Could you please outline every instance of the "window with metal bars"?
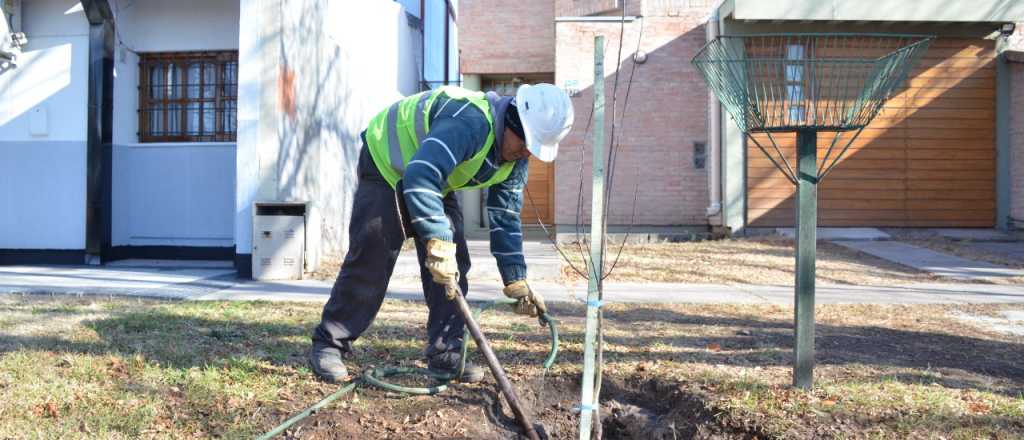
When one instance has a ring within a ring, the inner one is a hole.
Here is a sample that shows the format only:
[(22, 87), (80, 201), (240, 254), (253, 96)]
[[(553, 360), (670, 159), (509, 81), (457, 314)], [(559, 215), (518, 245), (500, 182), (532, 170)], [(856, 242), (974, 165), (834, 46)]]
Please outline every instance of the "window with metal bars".
[(238, 53), (234, 51), (206, 52), (145, 53), (140, 55), (139, 142), (202, 142), (235, 141), (237, 126), (237, 101)]

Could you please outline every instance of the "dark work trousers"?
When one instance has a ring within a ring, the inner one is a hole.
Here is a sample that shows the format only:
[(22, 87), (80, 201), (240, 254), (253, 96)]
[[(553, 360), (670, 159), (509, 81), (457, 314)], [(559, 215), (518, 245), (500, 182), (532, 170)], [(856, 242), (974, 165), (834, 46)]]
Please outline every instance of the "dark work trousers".
[[(379, 173), (364, 143), (358, 162), (358, 181), (349, 229), (350, 246), (322, 314), (322, 320), (312, 336), (313, 341), (336, 347), (345, 352), (351, 352), (351, 345), (372, 323), (381, 306), (403, 242), (412, 232), (400, 192), (396, 193)], [(461, 348), (464, 322), (454, 302), (447, 299), (444, 286), (434, 282), (431, 275), (424, 265), (426, 255), (425, 242), (415, 239), (416, 247), (425, 298), (428, 310), (426, 357)], [(465, 295), (468, 291), (467, 274), (470, 268), (470, 260), (464, 234), (462, 213), (458, 201), (450, 192), (444, 199), (444, 210), (453, 228), (457, 262), (460, 273), (460, 286)]]

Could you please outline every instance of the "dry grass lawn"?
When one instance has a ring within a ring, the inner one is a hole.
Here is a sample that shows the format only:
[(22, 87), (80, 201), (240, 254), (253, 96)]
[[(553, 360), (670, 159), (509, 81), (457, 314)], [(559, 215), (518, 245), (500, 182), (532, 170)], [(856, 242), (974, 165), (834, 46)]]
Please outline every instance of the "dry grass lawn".
[[(627, 244), (607, 280), (614, 281), (633, 281), (726, 284), (792, 284), (794, 280), (794, 240), (782, 237), (764, 237), (675, 243)], [(951, 281), (827, 242), (819, 242), (817, 249), (817, 279), (819, 283), (859, 285), (887, 285), (942, 281)], [(563, 248), (577, 267), (583, 267), (578, 244), (567, 244)], [(610, 268), (619, 251), (620, 245), (608, 245), (607, 263)], [(570, 280), (580, 278), (566, 265), (563, 271)]]
[[(646, 408), (672, 427), (672, 438), (925, 438), (1024, 438), (1024, 337), (997, 333), (953, 318), (953, 314), (993, 315), (1011, 306), (907, 306), (825, 305), (818, 308), (816, 389), (807, 393), (789, 388), (793, 310), (778, 306), (633, 304), (607, 307), (604, 405), (609, 408), (626, 403)], [(0, 296), (0, 438), (252, 438), (337, 389), (314, 380), (304, 363), (309, 332), (319, 319), (319, 304), (240, 302), (165, 302), (93, 298)], [(287, 438), (511, 438), (504, 420), (487, 417), (486, 405), (494, 395), (488, 386), (456, 386), (439, 397), (408, 398), (366, 388), (343, 398), (287, 433)], [(539, 365), (546, 352), (547, 336), (530, 320), (501, 311), (487, 312), (480, 321), (518, 388), (545, 395), (532, 410), (557, 438), (572, 438), (581, 361), (583, 308), (558, 303), (552, 307), (562, 324), (562, 352), (555, 366), (542, 381)], [(385, 365), (418, 365), (427, 310), (421, 303), (388, 301), (348, 362), (353, 370)], [(604, 424), (611, 439), (618, 423), (610, 417)], [(686, 408), (685, 416), (665, 408)]]
[[(794, 240), (782, 237), (763, 237), (670, 243), (626, 244), (608, 280), (628, 282), (663, 282), (725, 284), (792, 284), (794, 279)], [(928, 282), (967, 282), (939, 277), (827, 242), (818, 242), (817, 277), (819, 283), (858, 285), (886, 285)], [(307, 275), (313, 279), (334, 281), (342, 261), (341, 256), (325, 256), (317, 271)], [(585, 271), (580, 245), (573, 243), (561, 244), (563, 251), (577, 268)], [(578, 281), (582, 280), (564, 260), (562, 264), (563, 281)], [(620, 248), (618, 244), (608, 245), (607, 258), (608, 267), (612, 267)], [(403, 249), (412, 250), (411, 240)], [(589, 250), (585, 247), (581, 250), (589, 256)]]

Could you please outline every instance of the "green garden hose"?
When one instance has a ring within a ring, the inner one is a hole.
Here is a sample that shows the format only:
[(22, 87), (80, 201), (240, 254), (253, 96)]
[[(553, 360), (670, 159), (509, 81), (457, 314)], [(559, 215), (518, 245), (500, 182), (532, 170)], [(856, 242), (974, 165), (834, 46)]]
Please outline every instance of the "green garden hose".
[[(448, 387), (447, 383), (462, 375), (467, 357), (469, 336), (467, 329), (464, 334), (460, 363), (458, 373), (454, 374), (437, 373), (424, 368), (398, 367), (381, 367), (368, 370), (360, 377), (344, 385), (335, 392), (259, 437), (258, 440), (265, 440), (270, 439), (282, 433), (296, 423), (325, 407), (338, 398), (364, 384), (368, 384), (380, 388), (396, 392), (417, 395), (434, 395), (445, 391)], [(556, 360), (559, 346), (558, 333), (555, 322), (548, 314), (544, 313), (540, 318), (540, 322), (548, 327), (551, 341), (549, 354), (543, 363), (544, 371), (549, 370)], [(386, 382), (383, 378), (399, 375), (415, 375), (426, 376), (437, 380), (440, 384), (429, 387), (408, 387)], [(482, 311), (498, 305), (509, 305), (517, 303), (515, 299), (503, 298), (483, 305), (478, 309), (474, 311), (474, 318), (478, 318)]]

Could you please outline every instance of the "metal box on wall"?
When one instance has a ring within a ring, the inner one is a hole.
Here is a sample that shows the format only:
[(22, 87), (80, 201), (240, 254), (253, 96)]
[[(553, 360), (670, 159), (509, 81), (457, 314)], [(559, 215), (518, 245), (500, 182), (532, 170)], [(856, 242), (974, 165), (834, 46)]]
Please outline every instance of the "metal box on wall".
[(303, 260), (305, 241), (305, 222), (306, 204), (301, 202), (295, 203), (271, 202), (258, 202), (254, 204), (252, 276), (256, 280), (282, 280), (302, 278), (304, 264)]

